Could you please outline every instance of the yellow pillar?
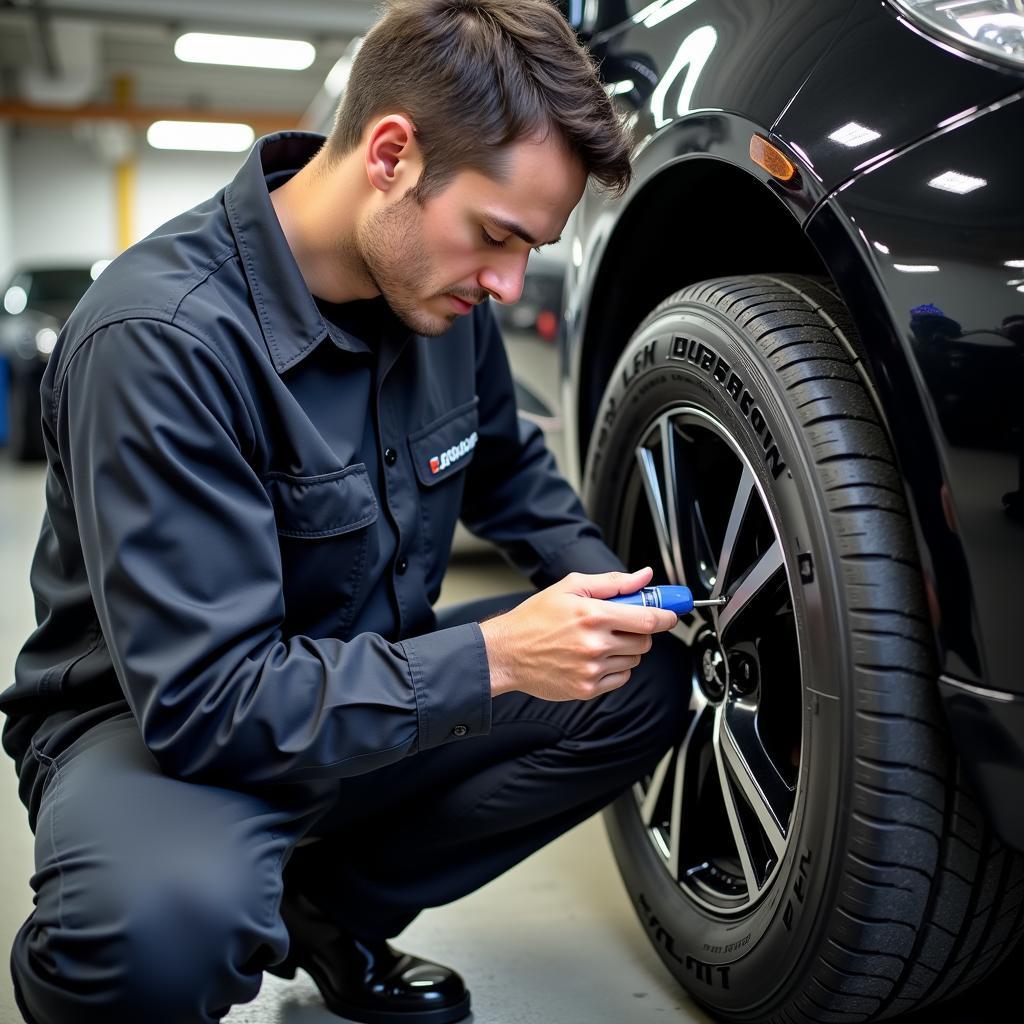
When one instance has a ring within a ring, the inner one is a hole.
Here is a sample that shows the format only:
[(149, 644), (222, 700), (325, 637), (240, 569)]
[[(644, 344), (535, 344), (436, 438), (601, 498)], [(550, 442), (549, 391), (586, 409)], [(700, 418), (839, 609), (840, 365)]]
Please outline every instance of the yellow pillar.
[(136, 162), (134, 156), (118, 162), (116, 169), (117, 242), (120, 253), (135, 241), (133, 211), (135, 194)]
[[(116, 210), (117, 222), (117, 244), (120, 253), (135, 241), (134, 220), (135, 186), (137, 167), (134, 152), (118, 162), (115, 169)], [(133, 97), (133, 82), (130, 76), (120, 75), (115, 77), (113, 84), (114, 99), (117, 104), (126, 106), (130, 105)]]

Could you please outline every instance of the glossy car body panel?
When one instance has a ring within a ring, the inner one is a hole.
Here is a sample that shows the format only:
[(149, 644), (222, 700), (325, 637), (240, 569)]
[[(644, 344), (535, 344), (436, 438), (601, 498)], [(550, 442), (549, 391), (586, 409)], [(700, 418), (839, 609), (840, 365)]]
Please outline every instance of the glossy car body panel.
[(649, 4), (620, 26), (594, 38), (593, 45), (604, 61), (601, 76), (608, 82), (633, 80), (656, 130), (691, 110), (739, 110), (748, 118), (770, 126), (800, 86), (850, 12), (849, 0), (820, 0), (813, 4), (795, 4), (788, 0), (724, 0), (710, 4), (702, 0), (664, 0), (659, 4)]
[[(629, 292), (609, 300), (620, 278), (638, 289), (643, 273), (673, 255), (673, 245), (647, 241), (674, 232), (681, 252), (689, 248), (688, 228), (710, 201), (697, 191), (689, 205), (664, 184), (697, 167), (743, 191), (745, 212), (761, 201), (775, 245), (731, 222), (726, 203), (720, 219), (735, 238), (734, 261), (690, 256), (679, 279), (640, 300), (648, 310), (669, 293), (701, 278), (766, 271), (827, 272), (854, 316), (904, 479), (923, 565), (946, 703), (958, 748), (1003, 839), (1024, 850), (1024, 820), (1012, 810), (1024, 773), (1024, 685), (1019, 609), (1024, 605), (1024, 523), (1005, 512), (1002, 497), (1024, 487), (1024, 295), (1009, 281), (1024, 280), (1024, 269), (1004, 265), (1024, 260), (1024, 206), (1021, 202), (1024, 75), (929, 38), (881, 1), (755, 5), (699, 1), (646, 8), (669, 17), (633, 19), (592, 39), (609, 90), (628, 117), (635, 138), (634, 182), (625, 198), (612, 202), (588, 192), (573, 221), (562, 340), (564, 416), (569, 473), (578, 481), (599, 393), (637, 318), (616, 320), (616, 302), (639, 304)], [(747, 147), (752, 132), (771, 138), (799, 168), (796, 180), (784, 186), (751, 163)], [(943, 190), (927, 183), (950, 170), (986, 182), (965, 195)], [(876, 130), (880, 138), (846, 147), (827, 136), (850, 122)], [(819, 266), (812, 270), (794, 233), (813, 244)], [(665, 195), (673, 195), (672, 220), (658, 214)], [(910, 266), (939, 266), (939, 271), (907, 271)], [(788, 229), (775, 215), (787, 210)]]
[[(809, 171), (830, 189), (944, 125), (1021, 89), (1021, 75), (928, 37), (898, 14), (885, 0), (858, 0), (842, 29), (774, 127), (775, 134), (798, 148)], [(830, 136), (850, 124), (876, 133), (878, 137), (861, 142), (856, 133), (844, 144)]]
[[(937, 628), (943, 672), (974, 684), (1024, 694), (1019, 662), (1021, 609), (1024, 604), (1024, 523), (1005, 514), (1002, 496), (1019, 488), (1024, 446), (1024, 295), (1008, 282), (1024, 278), (1024, 271), (1006, 265), (1024, 258), (1024, 205), (1021, 201), (1024, 155), (1019, 142), (1024, 124), (1024, 100), (1017, 98), (912, 148), (840, 191), (830, 202), (857, 236), (858, 256), (875, 278), (923, 401), (928, 430), (937, 453), (939, 476), (914, 484), (916, 445), (908, 448), (902, 462), (919, 507), (932, 509), (923, 529), (938, 610)], [(868, 347), (895, 438), (915, 436), (923, 426), (902, 401), (907, 389), (893, 389), (885, 374), (891, 359)], [(927, 184), (950, 168), (986, 182), (964, 195)]]
[(1024, 697), (976, 687), (947, 676), (941, 676), (939, 685), (957, 750), (970, 752), (965, 761), (976, 790), (984, 799), (993, 825), (998, 835), (1012, 847), (1024, 851), (1024, 817), (1020, 809), (1020, 781), (1024, 774), (1024, 758), (1020, 738), (1024, 733)]

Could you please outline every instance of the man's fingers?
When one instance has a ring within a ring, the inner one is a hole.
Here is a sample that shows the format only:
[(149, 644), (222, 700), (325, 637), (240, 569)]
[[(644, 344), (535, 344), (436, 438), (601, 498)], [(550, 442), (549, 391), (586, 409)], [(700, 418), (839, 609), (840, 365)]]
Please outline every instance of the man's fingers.
[(590, 574), (574, 573), (569, 575), (562, 582), (568, 590), (581, 596), (603, 599), (633, 593), (649, 584), (654, 575), (651, 567), (645, 567), (632, 573), (612, 572), (600, 574)]
[(641, 655), (612, 655), (605, 659), (603, 665), (606, 673), (615, 673), (624, 671), (628, 672), (637, 667), (641, 660)]
[(650, 634), (668, 631), (675, 627), (678, 621), (676, 613), (669, 610), (635, 605), (624, 605), (602, 602), (601, 609), (602, 618), (612, 630), (637, 634)]
[(619, 632), (616, 636), (617, 641), (614, 653), (620, 656), (632, 656), (641, 657), (651, 650), (652, 642), (652, 634), (637, 634), (626, 632)]
[(604, 675), (597, 685), (598, 695), (605, 693), (618, 688), (625, 684), (630, 678), (630, 671), (621, 671)]

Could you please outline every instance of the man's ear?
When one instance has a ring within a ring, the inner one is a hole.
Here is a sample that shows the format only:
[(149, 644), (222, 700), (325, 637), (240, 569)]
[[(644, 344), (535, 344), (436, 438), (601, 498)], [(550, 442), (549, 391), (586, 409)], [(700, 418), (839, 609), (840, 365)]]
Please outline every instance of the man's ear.
[(412, 122), (402, 114), (392, 114), (382, 118), (369, 128), (364, 150), (365, 166), (368, 179), (374, 188), (382, 192), (389, 192), (397, 188), (402, 192), (416, 183), (422, 170), (422, 155)]

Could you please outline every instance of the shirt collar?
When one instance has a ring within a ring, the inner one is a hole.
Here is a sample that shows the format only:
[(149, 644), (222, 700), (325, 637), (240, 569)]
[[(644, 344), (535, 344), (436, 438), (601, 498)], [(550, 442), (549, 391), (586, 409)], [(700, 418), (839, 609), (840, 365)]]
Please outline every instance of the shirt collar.
[(353, 352), (369, 351), (364, 343), (327, 323), (317, 307), (285, 238), (269, 195), (271, 189), (281, 184), (304, 166), (324, 144), (324, 136), (310, 132), (286, 131), (264, 136), (258, 140), (238, 173), (225, 189), (225, 207), (269, 354), (279, 374), (296, 364), (329, 336), (338, 348)]

